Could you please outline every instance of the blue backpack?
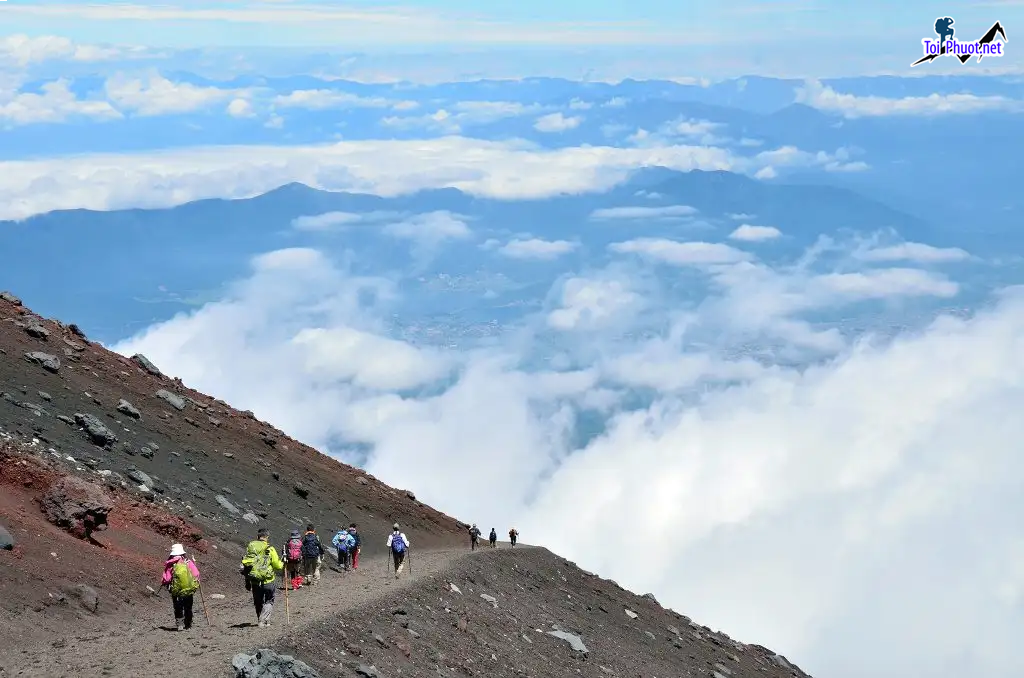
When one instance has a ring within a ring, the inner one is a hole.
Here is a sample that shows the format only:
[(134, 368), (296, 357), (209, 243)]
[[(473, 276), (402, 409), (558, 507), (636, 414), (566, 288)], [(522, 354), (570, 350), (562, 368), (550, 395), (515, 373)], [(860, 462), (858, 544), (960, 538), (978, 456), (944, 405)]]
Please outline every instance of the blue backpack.
[(333, 542), (339, 551), (346, 552), (349, 550), (350, 541), (351, 537), (346, 531), (342, 530), (334, 537)]
[(399, 533), (393, 534), (391, 548), (394, 553), (401, 553), (405, 551), (406, 547), (405, 542), (402, 537)]

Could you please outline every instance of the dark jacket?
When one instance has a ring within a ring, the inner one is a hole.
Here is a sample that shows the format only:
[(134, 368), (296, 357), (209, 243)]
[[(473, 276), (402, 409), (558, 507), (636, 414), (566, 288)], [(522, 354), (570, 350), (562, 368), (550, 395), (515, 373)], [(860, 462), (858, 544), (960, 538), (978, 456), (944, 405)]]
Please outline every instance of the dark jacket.
[[(323, 545), (319, 537), (315, 532), (307, 531), (303, 536), (303, 557), (306, 558), (314, 557), (318, 558), (325, 554), (326, 550)], [(306, 540), (311, 535), (315, 538), (315, 546), (317, 550), (316, 556), (306, 552)]]
[(497, 539), (497, 535), (496, 531), (492, 529), (492, 530), (489, 535), (489, 540), (492, 541), (496, 541)]
[(353, 536), (355, 540), (354, 548), (360, 548), (361, 544), (361, 537), (359, 533), (358, 529), (352, 530), (354, 529), (349, 529), (349, 534)]
[(481, 535), (481, 531), (477, 528), (470, 528), (469, 533), (471, 538), (474, 539), (478, 539)]

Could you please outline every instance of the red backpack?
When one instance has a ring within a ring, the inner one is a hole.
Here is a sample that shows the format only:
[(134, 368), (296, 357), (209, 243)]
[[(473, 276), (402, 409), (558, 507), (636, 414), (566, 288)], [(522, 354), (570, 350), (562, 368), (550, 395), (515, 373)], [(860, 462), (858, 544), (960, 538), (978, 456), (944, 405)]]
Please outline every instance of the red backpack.
[(302, 554), (302, 540), (299, 538), (291, 538), (288, 543), (287, 556), (288, 560), (292, 562), (301, 561), (303, 557)]

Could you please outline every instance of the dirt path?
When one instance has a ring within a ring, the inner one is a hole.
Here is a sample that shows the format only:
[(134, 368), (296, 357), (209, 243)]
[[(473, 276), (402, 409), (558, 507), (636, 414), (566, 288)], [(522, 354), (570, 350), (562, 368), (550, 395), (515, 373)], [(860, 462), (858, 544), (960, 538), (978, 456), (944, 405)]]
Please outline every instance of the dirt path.
[(186, 675), (208, 677), (233, 676), (230, 660), (238, 652), (271, 646), (284, 634), (302, 629), (306, 625), (343, 614), (345, 610), (362, 605), (397, 589), (414, 585), (420, 579), (436, 573), (469, 552), (460, 550), (414, 552), (411, 556), (412, 573), (407, 567), (398, 581), (388, 572), (385, 558), (362, 559), (358, 571), (341, 572), (328, 569), (329, 557), (325, 558), (322, 581), (317, 585), (290, 592), (291, 625), (286, 623), (284, 590), (278, 591), (270, 628), (258, 628), (250, 595), (245, 590), (239, 577), (238, 589), (223, 591), (225, 599), (211, 599), (212, 591), (205, 591), (213, 626), (206, 625), (198, 595), (195, 601), (195, 621), (189, 632), (175, 632), (170, 600), (165, 592), (161, 594), (167, 604), (162, 614), (148, 613), (103, 633), (69, 636), (64, 645), (32, 653), (31, 659), (17, 668), (0, 669), (1, 676), (47, 677), (64, 676), (79, 678), (106, 676), (121, 678), (154, 678)]

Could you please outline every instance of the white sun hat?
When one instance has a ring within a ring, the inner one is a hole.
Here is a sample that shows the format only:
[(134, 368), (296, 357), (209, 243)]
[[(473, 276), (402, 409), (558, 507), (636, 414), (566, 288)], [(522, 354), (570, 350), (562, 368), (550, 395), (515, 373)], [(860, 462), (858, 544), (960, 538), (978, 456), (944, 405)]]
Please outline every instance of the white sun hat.
[(184, 547), (180, 544), (173, 544), (170, 550), (170, 556), (181, 556), (185, 555)]

